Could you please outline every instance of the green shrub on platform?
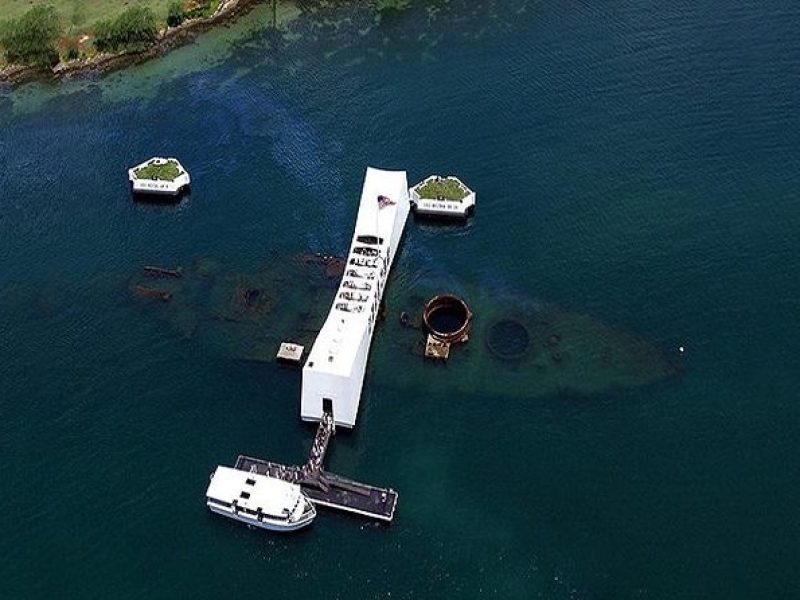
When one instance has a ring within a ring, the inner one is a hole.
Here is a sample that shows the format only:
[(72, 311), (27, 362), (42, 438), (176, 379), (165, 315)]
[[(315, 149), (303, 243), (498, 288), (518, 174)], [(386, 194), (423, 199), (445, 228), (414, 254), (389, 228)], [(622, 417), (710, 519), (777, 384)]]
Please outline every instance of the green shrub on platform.
[(443, 178), (439, 180), (433, 179), (423, 184), (417, 188), (417, 192), (421, 198), (428, 199), (437, 199), (441, 197), (450, 200), (457, 201), (461, 201), (467, 196), (467, 192), (461, 187), (457, 181), (447, 178)]
[(135, 170), (134, 173), (138, 179), (153, 180), (174, 181), (182, 172), (174, 160), (170, 160), (163, 164), (156, 164), (151, 162), (146, 165)]

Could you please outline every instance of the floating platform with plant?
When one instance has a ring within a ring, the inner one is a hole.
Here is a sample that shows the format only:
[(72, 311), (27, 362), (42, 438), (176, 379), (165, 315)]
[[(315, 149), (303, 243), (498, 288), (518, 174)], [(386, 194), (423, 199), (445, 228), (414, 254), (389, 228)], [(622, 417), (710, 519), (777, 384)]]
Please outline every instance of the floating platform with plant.
[(167, 196), (176, 197), (189, 190), (191, 181), (188, 173), (176, 158), (155, 157), (129, 169), (128, 175), (134, 194), (147, 195)]
[(432, 175), (410, 189), (409, 194), (412, 209), (415, 214), (430, 217), (463, 219), (471, 215), (474, 211), (476, 200), (476, 194), (458, 178), (452, 175), (445, 177)]

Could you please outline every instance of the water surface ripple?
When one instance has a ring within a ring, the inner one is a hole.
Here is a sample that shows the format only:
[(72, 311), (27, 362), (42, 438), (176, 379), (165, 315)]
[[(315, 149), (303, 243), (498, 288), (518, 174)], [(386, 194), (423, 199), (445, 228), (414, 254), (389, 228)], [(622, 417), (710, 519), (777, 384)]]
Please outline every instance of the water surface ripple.
[[(455, 0), (443, 3), (421, 2), (376, 24), (366, 8), (355, 6), (299, 16), (286, 36), (269, 29), (266, 9), (158, 60), (96, 81), (28, 85), (0, 97), (0, 519), (0, 596), (11, 598), (264, 598), (676, 598), (797, 597), (798, 484), (798, 268), (800, 129), (797, 121), (800, 6), (785, 2), (556, 2)], [(209, 516), (201, 500), (210, 470), (244, 452), (290, 462), (304, 456), (313, 431), (298, 422), (298, 372), (233, 359), (193, 330), (186, 314), (183, 335), (126, 291), (143, 264), (218, 265), (227, 273), (260, 273), (301, 251), (343, 252), (350, 235), (365, 166), (406, 168), (413, 182), (433, 172), (458, 174), (478, 191), (478, 214), (465, 228), (409, 224), (388, 301), (429, 284), (475, 286), (577, 311), (637, 333), (668, 352), (686, 346), (684, 375), (647, 387), (591, 395), (523, 398), (431, 393), (423, 380), (410, 389), (391, 385), (392, 364), (370, 365), (357, 431), (336, 438), (330, 468), (400, 490), (398, 519), (390, 528), (325, 513), (308, 532), (286, 537), (263, 535)], [(194, 192), (181, 206), (161, 207), (131, 203), (124, 169), (154, 154), (176, 154), (192, 172)]]

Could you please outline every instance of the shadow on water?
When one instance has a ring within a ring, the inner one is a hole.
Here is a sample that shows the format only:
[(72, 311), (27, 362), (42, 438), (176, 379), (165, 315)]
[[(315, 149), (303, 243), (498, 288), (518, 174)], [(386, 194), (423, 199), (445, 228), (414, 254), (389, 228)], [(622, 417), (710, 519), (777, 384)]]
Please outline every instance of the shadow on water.
[(175, 195), (168, 194), (137, 193), (133, 192), (131, 194), (132, 200), (138, 204), (144, 206), (150, 205), (162, 207), (178, 207), (183, 204), (189, 202), (191, 197), (191, 192), (189, 188), (185, 188)]

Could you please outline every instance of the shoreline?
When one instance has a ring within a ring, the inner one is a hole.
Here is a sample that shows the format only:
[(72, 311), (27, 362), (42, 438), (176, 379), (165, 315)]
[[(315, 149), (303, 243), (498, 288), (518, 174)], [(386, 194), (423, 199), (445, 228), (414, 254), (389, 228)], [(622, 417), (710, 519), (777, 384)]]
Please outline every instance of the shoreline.
[(135, 51), (124, 50), (116, 53), (101, 53), (86, 59), (78, 59), (60, 62), (50, 69), (38, 66), (9, 65), (0, 70), (0, 86), (15, 86), (36, 80), (51, 81), (61, 81), (94, 73), (107, 73), (118, 70), (162, 56), (171, 50), (194, 41), (198, 35), (219, 25), (233, 22), (256, 6), (265, 2), (265, 0), (223, 0), (217, 11), (209, 17), (200, 17), (188, 20), (175, 27), (169, 27), (159, 32), (159, 36), (153, 44), (143, 50)]

